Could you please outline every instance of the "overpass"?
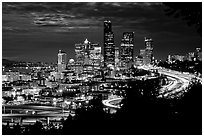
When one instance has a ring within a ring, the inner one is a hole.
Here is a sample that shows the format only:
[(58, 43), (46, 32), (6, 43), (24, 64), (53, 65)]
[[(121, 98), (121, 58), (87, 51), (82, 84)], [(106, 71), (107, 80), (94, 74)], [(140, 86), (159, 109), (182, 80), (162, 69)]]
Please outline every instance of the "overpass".
[(71, 113), (69, 112), (71, 111), (63, 110), (63, 108), (49, 106), (45, 106), (23, 105), (2, 105), (2, 108), (3, 112), (8, 112), (6, 113), (2, 113), (2, 118), (5, 119), (11, 119), (9, 120), (13, 121), (13, 119), (19, 119), (20, 123), (23, 123), (23, 119), (41, 118), (45, 118), (47, 119), (47, 123), (49, 123), (49, 120), (51, 117), (54, 118), (68, 117)]

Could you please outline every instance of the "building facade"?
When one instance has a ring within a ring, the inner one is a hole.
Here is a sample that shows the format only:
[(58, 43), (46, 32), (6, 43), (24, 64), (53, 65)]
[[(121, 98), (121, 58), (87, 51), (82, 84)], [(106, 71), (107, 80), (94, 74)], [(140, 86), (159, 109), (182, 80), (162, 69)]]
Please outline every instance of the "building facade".
[(111, 21), (104, 21), (104, 67), (108, 67), (110, 65), (114, 66), (115, 64), (115, 50), (114, 37), (114, 33), (112, 31), (112, 25)]
[(196, 60), (202, 61), (202, 52), (201, 48), (196, 48), (195, 54)]
[(67, 54), (66, 53), (61, 51), (62, 50), (59, 50), (58, 57), (58, 72), (61, 73), (65, 70), (66, 70), (67, 56)]
[(95, 71), (100, 70), (101, 60), (101, 53), (102, 51), (100, 46), (98, 45), (100, 44), (96, 44), (89, 42), (87, 39), (83, 42), (85, 43), (75, 44), (75, 50), (76, 60), (75, 65), (76, 67), (75, 72), (78, 74), (91, 75), (95, 73)]
[(180, 62), (184, 61), (185, 56), (179, 55), (175, 54), (177, 55), (172, 55), (172, 57), (171, 57), (173, 62), (176, 61), (182, 61)]
[(195, 53), (194, 52), (191, 52), (187, 53), (187, 54), (185, 58), (185, 60), (192, 61), (196, 60), (195, 59)]
[(151, 64), (153, 61), (153, 40), (150, 38), (146, 38), (146, 36), (144, 41), (145, 43), (145, 53), (144, 64)]
[(115, 67), (118, 68), (119, 68), (120, 64), (120, 58), (119, 47), (115, 47)]
[(131, 64), (132, 62), (133, 64), (133, 60), (134, 46), (134, 32), (124, 32), (123, 35), (121, 42), (121, 48), (120, 52), (122, 53), (120, 53), (121, 67), (123, 67), (128, 68)]

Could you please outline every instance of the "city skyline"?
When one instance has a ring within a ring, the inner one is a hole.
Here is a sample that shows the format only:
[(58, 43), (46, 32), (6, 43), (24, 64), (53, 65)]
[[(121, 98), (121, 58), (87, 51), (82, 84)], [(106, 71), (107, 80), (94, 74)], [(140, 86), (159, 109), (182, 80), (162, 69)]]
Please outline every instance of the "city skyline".
[(198, 135), (202, 134), (202, 30), (202, 2), (169, 2), (165, 3), (151, 2), (66, 2), (29, 2), (17, 2), (15, 3), (3, 3), (2, 32), (2, 101), (2, 135), (9, 135)]
[(112, 30), (114, 34), (114, 42), (116, 47), (120, 47), (123, 32), (134, 32), (134, 56), (139, 54), (139, 50), (144, 47), (144, 37), (151, 37), (154, 41), (154, 55), (155, 59), (165, 60), (169, 54), (179, 54), (184, 55), (189, 52), (193, 52), (196, 47), (201, 47), (201, 38), (194, 27), (189, 27), (186, 22), (181, 19), (177, 19), (173, 17), (165, 15), (164, 11), (165, 7), (162, 3), (137, 3), (133, 2), (129, 3), (114, 3), (110, 2), (106, 3), (96, 2), (98, 3), (90, 2), (86, 3), (10, 3), (3, 3), (3, 10), (2, 27), (3, 31), (2, 58), (7, 59), (21, 61), (31, 61), (38, 62), (36, 61), (49, 62), (57, 62), (56, 54), (60, 49), (68, 53), (67, 59), (74, 58), (75, 60), (75, 44), (85, 40), (86, 38), (94, 43), (99, 43), (103, 50), (103, 20), (111, 20), (112, 24)]

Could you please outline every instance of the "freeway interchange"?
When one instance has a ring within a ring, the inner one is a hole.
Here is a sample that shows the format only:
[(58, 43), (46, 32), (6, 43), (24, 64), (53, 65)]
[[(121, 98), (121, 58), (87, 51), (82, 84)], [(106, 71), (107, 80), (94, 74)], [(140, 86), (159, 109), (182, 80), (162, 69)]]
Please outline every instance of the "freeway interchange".
[(198, 80), (202, 81), (201, 78), (199, 78), (192, 74), (180, 72), (164, 68), (152, 66), (142, 66), (139, 68), (147, 70), (155, 69), (159, 71), (157, 72), (163, 75), (167, 76), (168, 80), (170, 80), (170, 83), (166, 85), (163, 86), (160, 91), (160, 95), (157, 97), (170, 98), (168, 99), (172, 98), (179, 97), (183, 95), (183, 93), (187, 92), (187, 88), (188, 88), (193, 78), (197, 78)]
[[(187, 89), (191, 82), (192, 78), (196, 78), (201, 81), (202, 81), (202, 79), (192, 74), (179, 72), (177, 71), (171, 70), (164, 68), (152, 66), (147, 66), (143, 65), (143, 66), (138, 67), (139, 69), (150, 70), (158, 70), (158, 73), (162, 74), (166, 76), (167, 76), (168, 81), (170, 81), (167, 85), (163, 85), (160, 90), (158, 97), (159, 98), (165, 98), (169, 99), (177, 97), (181, 97), (184, 93), (185, 92), (187, 92)], [(117, 109), (121, 107), (115, 104), (123, 99), (119, 97), (118, 98), (103, 100), (103, 103), (106, 107), (113, 108)]]

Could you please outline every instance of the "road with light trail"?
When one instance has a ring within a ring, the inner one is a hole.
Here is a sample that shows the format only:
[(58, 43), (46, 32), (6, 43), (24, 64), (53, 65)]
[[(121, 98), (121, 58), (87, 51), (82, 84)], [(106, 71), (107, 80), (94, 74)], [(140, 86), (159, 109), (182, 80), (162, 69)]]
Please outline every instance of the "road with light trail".
[[(153, 69), (157, 69), (158, 71), (158, 73), (165, 75), (169, 80), (170, 81), (167, 85), (163, 85), (161, 89), (158, 97), (170, 98), (174, 98), (176, 96), (181, 96), (186, 89), (189, 85), (192, 78), (195, 78), (195, 76), (191, 74), (184, 74), (180, 72), (172, 70), (170, 70), (163, 68), (156, 67), (150, 66), (140, 66), (139, 69), (149, 70)], [(102, 103), (106, 106), (112, 108), (116, 108), (116, 109), (120, 108), (119, 106), (115, 105), (115, 103), (113, 102), (117, 101), (117, 102), (122, 100), (122, 98), (113, 98), (115, 99), (111, 99), (103, 100)], [(197, 78), (200, 80), (201, 80), (201, 78)]]

